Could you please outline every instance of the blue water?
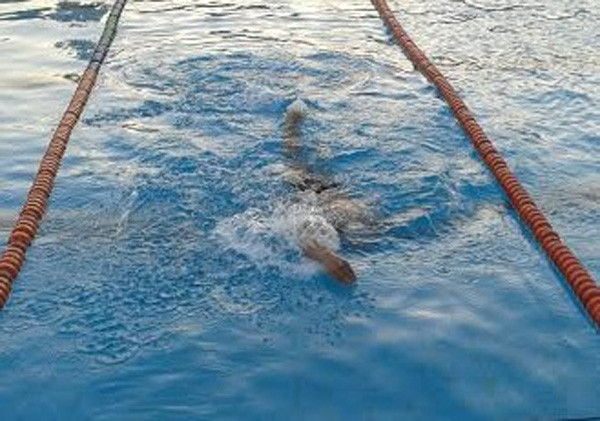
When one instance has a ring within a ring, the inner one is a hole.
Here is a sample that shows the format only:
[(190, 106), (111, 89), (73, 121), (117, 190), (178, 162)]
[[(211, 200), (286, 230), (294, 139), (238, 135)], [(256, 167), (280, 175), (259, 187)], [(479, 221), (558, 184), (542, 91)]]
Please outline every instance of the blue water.
[[(600, 341), (562, 281), (528, 235), (436, 93), (394, 46), (369, 1), (259, 0), (139, 0), (127, 5), (117, 38), (83, 118), (73, 136), (44, 223), (7, 307), (0, 313), (0, 411), (3, 420), (187, 420), (191, 419), (398, 420), (543, 420), (600, 416)], [(390, 2), (411, 35), (455, 85), (541, 207), (596, 278), (600, 279), (600, 136), (600, 14), (596, 1), (432, 0)], [(5, 238), (26, 194), (39, 159), (101, 31), (110, 6), (109, 2), (1, 1), (0, 5), (0, 235)], [(297, 97), (310, 106), (303, 133), (312, 165), (327, 173), (371, 209), (377, 224), (368, 234), (342, 240), (341, 254), (354, 265), (360, 279), (354, 289), (337, 286), (305, 259), (284, 233), (293, 221), (285, 209), (292, 192), (282, 177), (281, 126), (284, 110)]]

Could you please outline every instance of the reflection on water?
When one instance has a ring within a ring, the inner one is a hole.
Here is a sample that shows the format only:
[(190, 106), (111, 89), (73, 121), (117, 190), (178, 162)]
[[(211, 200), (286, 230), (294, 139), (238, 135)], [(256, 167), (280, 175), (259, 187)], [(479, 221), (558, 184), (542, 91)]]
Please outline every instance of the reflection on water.
[[(85, 115), (73, 136), (44, 223), (7, 309), (0, 316), (2, 347), (0, 410), (9, 418), (145, 419), (256, 419), (292, 417), (299, 419), (508, 419), (580, 417), (597, 414), (598, 342), (558, 277), (526, 235), (439, 97), (393, 45), (368, 1), (281, 0), (277, 2), (157, 0), (129, 2), (116, 41)], [(597, 199), (599, 71), (592, 36), (600, 28), (594, 2), (467, 1), (391, 1), (406, 28), (455, 83), (528, 188), (593, 273), (600, 274), (600, 260), (595, 246), (598, 235)], [(0, 167), (0, 235), (6, 235), (25, 196), (45, 144), (102, 29), (109, 3), (29, 1), (0, 2)], [(373, 209), (376, 227), (339, 244), (361, 279), (352, 290), (334, 284), (301, 255), (292, 239), (295, 223), (320, 216), (310, 197), (298, 199), (279, 171), (284, 163), (280, 130), (285, 107), (298, 96), (308, 102), (312, 113), (303, 126), (303, 138), (311, 149), (311, 163)], [(62, 387), (47, 388), (50, 379)]]
[[(61, 22), (77, 22), (100, 21), (104, 15), (108, 12), (108, 5), (100, 2), (88, 3), (84, 3), (73, 1), (59, 1), (55, 7), (46, 7), (32, 8), (25, 10), (17, 10), (4, 12), (0, 11), (0, 21), (43, 19), (49, 19)], [(18, 3), (3, 0), (2, 4), (9, 3)]]

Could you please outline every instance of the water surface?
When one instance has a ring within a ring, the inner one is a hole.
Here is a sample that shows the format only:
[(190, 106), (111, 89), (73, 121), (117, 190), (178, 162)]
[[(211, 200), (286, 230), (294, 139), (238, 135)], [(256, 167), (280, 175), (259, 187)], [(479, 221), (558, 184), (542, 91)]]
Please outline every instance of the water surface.
[[(154, 0), (129, 2), (119, 32), (84, 116), (73, 135), (44, 223), (6, 309), (0, 315), (0, 409), (5, 419), (183, 420), (192, 419), (403, 419), (420, 420), (557, 419), (600, 415), (600, 347), (597, 335), (548, 261), (525, 231), (444, 104), (393, 43), (368, 0), (324, 1), (317, 0), (231, 1)], [(594, 1), (413, 0), (390, 2), (406, 29), (455, 85), (541, 207), (596, 278), (600, 278), (600, 218), (600, 116), (599, 13)], [(110, 3), (32, 0), (0, 2), (0, 235), (6, 236), (27, 192), (40, 157), (101, 32)], [(341, 252), (357, 270), (360, 282), (352, 289), (337, 286), (308, 262), (285, 234), (292, 220), (285, 207), (293, 193), (282, 177), (281, 125), (285, 108), (298, 97), (311, 109), (303, 131), (311, 164), (343, 185), (349, 195), (368, 203), (380, 222), (378, 230), (358, 238), (342, 239)]]

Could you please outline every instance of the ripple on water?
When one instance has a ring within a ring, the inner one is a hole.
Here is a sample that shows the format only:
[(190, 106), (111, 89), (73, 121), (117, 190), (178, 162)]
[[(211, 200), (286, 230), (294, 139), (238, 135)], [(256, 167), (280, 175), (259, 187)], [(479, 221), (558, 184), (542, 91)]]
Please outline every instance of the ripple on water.
[[(0, 409), (6, 418), (39, 419), (44, 416), (105, 419), (278, 419), (292, 414), (298, 418), (518, 419), (587, 416), (597, 414), (598, 346), (567, 290), (506, 205), (503, 197), (435, 92), (400, 53), (367, 1), (284, 0), (267, 4), (251, 0), (221, 1), (129, 1), (117, 38), (61, 170), (48, 213), (7, 309), (0, 314), (2, 393)], [(598, 73), (591, 35), (597, 24), (593, 1), (528, 3), (505, 0), (426, 1), (405, 3), (397, 14), (407, 29), (451, 78), (524, 182), (589, 267), (597, 273), (597, 129)], [(106, 2), (2, 2), (0, 40), (6, 59), (0, 62), (3, 110), (0, 137), (0, 234), (9, 231), (47, 137), (73, 87), (59, 75), (78, 74), (109, 8)], [(299, 96), (310, 108), (302, 129), (307, 165), (340, 184), (343, 192), (372, 211), (373, 226), (353, 238), (327, 230), (319, 234), (353, 263), (360, 277), (354, 288), (339, 287), (303, 258), (297, 246), (298, 221), (322, 221), (324, 211), (311, 200), (299, 201), (282, 174), (287, 169), (281, 147), (282, 116), (287, 106)]]

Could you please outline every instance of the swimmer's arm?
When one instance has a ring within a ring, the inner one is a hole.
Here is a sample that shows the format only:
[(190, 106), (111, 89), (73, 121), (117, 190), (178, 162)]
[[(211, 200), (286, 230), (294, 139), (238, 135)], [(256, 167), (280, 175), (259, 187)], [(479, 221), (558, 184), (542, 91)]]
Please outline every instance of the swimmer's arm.
[(336, 254), (331, 250), (313, 241), (302, 244), (302, 248), (306, 256), (311, 259), (320, 263), (327, 273), (340, 282), (349, 284), (356, 281), (356, 276), (352, 268), (348, 262)]

